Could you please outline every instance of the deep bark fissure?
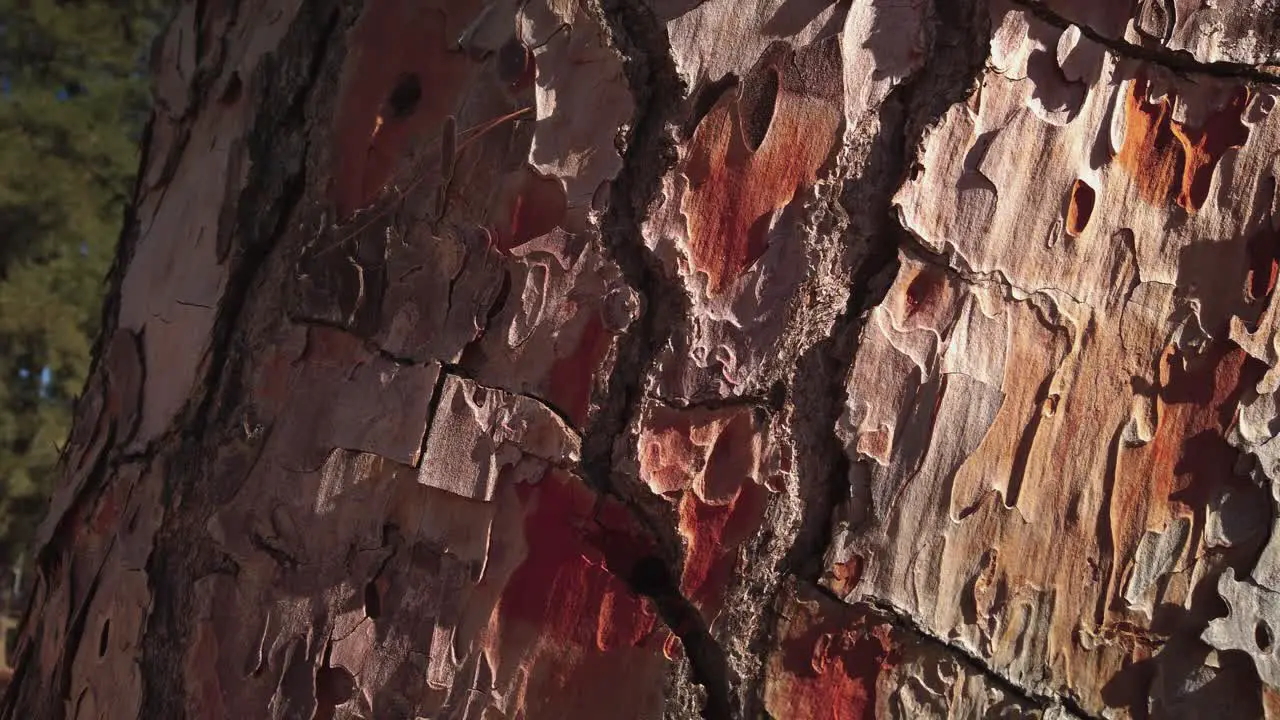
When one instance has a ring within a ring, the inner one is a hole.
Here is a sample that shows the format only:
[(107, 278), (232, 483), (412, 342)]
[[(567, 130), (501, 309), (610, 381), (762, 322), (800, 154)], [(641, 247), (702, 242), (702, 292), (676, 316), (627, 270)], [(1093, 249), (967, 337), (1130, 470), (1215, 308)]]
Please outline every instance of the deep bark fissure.
[(893, 195), (907, 179), (926, 129), (938, 120), (950, 105), (963, 100), (975, 89), (985, 62), (985, 0), (935, 3), (939, 17), (933, 23), (930, 56), (913, 76), (890, 93), (881, 107), (878, 139), (856, 178), (847, 181), (840, 201), (851, 220), (850, 236), (865, 239), (861, 246), (850, 243), (851, 251), (862, 250), (862, 256), (850, 283), (846, 307), (827, 336), (808, 350), (801, 359), (793, 390), (797, 407), (796, 436), (822, 438), (821, 452), (801, 457), (801, 484), (828, 490), (826, 497), (813, 498), (818, 504), (806, 516), (792, 549), (783, 563), (787, 571), (803, 580), (816, 581), (821, 558), (832, 527), (832, 510), (848, 493), (849, 460), (836, 429), (847, 400), (845, 378), (856, 361), (866, 313), (883, 301), (898, 269), (898, 253), (909, 243), (909, 234), (901, 223), (892, 202)]
[(598, 489), (618, 493), (613, 465), (615, 445), (626, 433), (641, 404), (644, 376), (654, 362), (658, 350), (669, 338), (672, 328), (689, 314), (683, 292), (666, 279), (645, 245), (641, 226), (658, 191), (662, 175), (674, 164), (674, 150), (665, 130), (684, 89), (675, 71), (663, 29), (648, 9), (621, 2), (612, 2), (602, 9), (618, 51), (623, 55), (627, 76), (637, 107), (623, 160), (623, 168), (610, 187), (610, 206), (602, 221), (602, 236), (607, 255), (618, 265), (625, 280), (641, 297), (641, 313), (619, 341), (616, 362), (584, 440), (582, 468), (588, 480)]
[[(908, 243), (908, 233), (899, 220), (891, 198), (909, 176), (925, 131), (955, 102), (961, 102), (975, 90), (986, 62), (986, 0), (934, 3), (937, 15), (931, 25), (929, 54), (919, 70), (889, 93), (878, 112), (880, 121), (871, 150), (854, 177), (846, 179), (838, 202), (849, 217), (845, 252), (860, 253), (844, 308), (825, 337), (800, 356), (792, 389), (794, 436), (816, 444), (797, 458), (802, 515), (792, 546), (784, 557), (778, 572), (817, 586), (822, 570), (822, 560), (834, 528), (836, 508), (849, 497), (851, 462), (837, 428), (848, 399), (845, 379), (856, 361), (868, 312), (883, 301), (899, 269), (898, 253)], [(778, 601), (784, 585), (780, 581), (771, 588), (752, 648), (763, 653), (776, 643)], [(746, 701), (756, 716), (764, 712), (765, 667), (762, 663)]]
[[(872, 597), (864, 597), (860, 602), (888, 620), (892, 626), (908, 633), (924, 643), (938, 647), (971, 670), (980, 674), (1004, 691), (1029, 705), (1043, 709), (1058, 705), (1082, 720), (1102, 720), (1087, 712), (1072, 697), (1039, 693), (1011, 679), (992, 666), (986, 658), (960, 644), (938, 636), (921, 625), (910, 613), (902, 611), (891, 603)], [(831, 597), (829, 591), (819, 586), (819, 591)]]
[[(306, 192), (309, 151), (307, 105), (326, 63), (333, 60), (342, 12), (330, 3), (308, 3), (303, 5), (276, 53), (261, 65), (254, 86), (264, 89), (246, 143), (252, 167), (238, 202), (235, 233), (240, 237), (212, 331), (206, 374), (199, 386), (202, 390), (183, 413), (181, 448), (171, 460), (165, 480), (167, 504), (193, 508), (167, 514), (159, 530), (147, 568), (153, 611), (140, 651), (144, 683), (142, 717), (186, 717), (182, 654), (188, 644), (195, 579), (216, 571), (224, 564), (202, 537), (203, 517), (192, 517), (210, 510), (210, 503), (183, 501), (187, 494), (198, 496), (211, 492), (209, 477), (220, 428), (237, 405), (235, 391), (241, 323), (257, 279), (278, 245)], [(288, 164), (275, 159), (291, 150)]]
[(1035, 17), (1049, 24), (1064, 30), (1073, 25), (1079, 28), (1082, 35), (1121, 56), (1160, 66), (1178, 73), (1206, 75), (1223, 78), (1237, 78), (1265, 84), (1280, 84), (1280, 72), (1265, 70), (1253, 64), (1230, 61), (1201, 61), (1188, 52), (1137, 45), (1122, 39), (1109, 37), (1086, 25), (1073, 22), (1036, 0), (1010, 0), (1014, 4), (1025, 9)]
[(697, 410), (713, 412), (737, 408), (743, 408), (773, 413), (777, 412), (781, 409), (780, 402), (777, 397), (768, 397), (757, 395), (747, 394), (717, 398), (700, 398), (692, 401), (688, 401), (655, 395), (650, 395), (646, 398), (659, 405), (672, 410), (689, 411)]
[(601, 225), (606, 252), (619, 267), (625, 280), (642, 298), (642, 313), (619, 341), (616, 361), (598, 411), (584, 437), (581, 467), (588, 482), (599, 491), (618, 497), (642, 525), (660, 541), (664, 557), (653, 557), (636, 568), (628, 582), (638, 592), (652, 599), (664, 622), (681, 641), (688, 661), (691, 679), (707, 691), (703, 717), (713, 719), (736, 717), (731, 691), (731, 673), (725, 653), (698, 609), (679, 590), (681, 542), (674, 525), (663, 520), (670, 512), (663, 501), (614, 468), (617, 444), (629, 434), (644, 401), (644, 378), (674, 330), (689, 316), (689, 299), (682, 289), (667, 278), (646, 246), (641, 226), (658, 194), (662, 176), (675, 164), (674, 145), (668, 128), (685, 96), (684, 86), (676, 71), (665, 27), (648, 6), (623, 0), (604, 0), (600, 8), (615, 47), (624, 59), (624, 70), (637, 107), (629, 134), (621, 170), (610, 189), (610, 205)]

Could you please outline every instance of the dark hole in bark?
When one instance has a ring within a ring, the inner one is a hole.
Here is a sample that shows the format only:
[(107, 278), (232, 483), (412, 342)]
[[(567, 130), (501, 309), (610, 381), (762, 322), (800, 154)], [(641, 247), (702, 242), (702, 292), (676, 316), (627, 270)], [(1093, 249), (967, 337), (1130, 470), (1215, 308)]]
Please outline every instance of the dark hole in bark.
[(405, 73), (400, 76), (387, 99), (387, 104), (393, 118), (404, 118), (413, 114), (416, 110), (422, 95), (422, 88), (419, 76), (415, 73)]
[(740, 118), (745, 142), (753, 151), (759, 148), (766, 136), (774, 115), (779, 85), (779, 77), (777, 71), (770, 67), (750, 76), (744, 86), (739, 101)]
[(1249, 268), (1247, 274), (1246, 291), (1250, 300), (1255, 301), (1267, 298), (1273, 292), (1280, 269), (1280, 233), (1270, 231), (1270, 222), (1264, 222), (1264, 229), (1249, 238), (1246, 246), (1249, 260)]
[(521, 80), (526, 71), (528, 64), (532, 59), (529, 50), (520, 39), (513, 37), (500, 48), (496, 59), (499, 78), (509, 84), (514, 84)]
[(659, 557), (649, 556), (638, 561), (633, 568), (630, 578), (630, 583), (634, 591), (639, 594), (652, 597), (663, 596), (673, 591), (675, 586), (669, 568)]
[(345, 668), (340, 666), (320, 667), (316, 675), (316, 695), (317, 703), (323, 706), (333, 707), (349, 701), (355, 694), (355, 683), (353, 675)]
[(719, 80), (711, 82), (703, 86), (697, 91), (693, 104), (693, 108), (688, 121), (682, 129), (682, 137), (691, 138), (697, 126), (723, 95), (735, 86), (738, 82), (738, 77), (731, 73)]
[(19, 628), (15, 625), (8, 628), (3, 637), (4, 649), (6, 653), (6, 657), (11, 658), (15, 656), (17, 650), (18, 632)]
[(916, 275), (908, 286), (905, 295), (905, 308), (908, 318), (921, 310), (922, 307), (928, 305), (942, 287), (943, 279), (941, 275), (925, 269)]
[(241, 95), (243, 87), (242, 81), (238, 72), (233, 72), (228, 81), (220, 98), (220, 102), (224, 104), (233, 104), (238, 101)]
[(498, 291), (492, 304), (487, 312), (486, 317), (490, 322), (502, 312), (509, 297), (511, 289), (511, 275), (509, 270), (504, 270), (504, 274)]
[(788, 392), (788, 387), (785, 381), (779, 379), (771, 386), (768, 397), (769, 405), (770, 409), (779, 412), (784, 409)]
[(1265, 620), (1260, 619), (1257, 623), (1255, 629), (1255, 641), (1259, 650), (1263, 652), (1269, 652), (1273, 646), (1274, 640), (1271, 629)]
[(599, 184), (593, 194), (591, 202), (592, 210), (599, 213), (603, 213), (607, 211), (609, 207), (612, 185), (606, 180)]
[(100, 658), (105, 656), (108, 646), (110, 634), (110, 618), (106, 618), (103, 622), (100, 634), (98, 649), (98, 655)]
[(379, 591), (374, 580), (372, 580), (366, 583), (364, 590), (364, 610), (367, 617), (375, 620), (379, 617), (381, 608)]
[(1081, 179), (1077, 179), (1072, 186), (1067, 217), (1067, 232), (1072, 236), (1078, 236), (1083, 233), (1088, 224), (1095, 206), (1096, 196), (1094, 189), (1087, 183)]

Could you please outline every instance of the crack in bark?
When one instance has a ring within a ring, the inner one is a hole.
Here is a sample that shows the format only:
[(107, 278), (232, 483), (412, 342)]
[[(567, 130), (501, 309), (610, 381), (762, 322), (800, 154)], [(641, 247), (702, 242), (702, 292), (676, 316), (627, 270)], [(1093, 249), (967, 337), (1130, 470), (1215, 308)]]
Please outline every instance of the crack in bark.
[(1057, 294), (1079, 305), (1089, 305), (1067, 290), (1052, 286), (1038, 287), (1026, 287), (1018, 285), (1003, 270), (975, 270), (970, 266), (967, 258), (951, 243), (944, 243), (941, 250), (932, 247), (899, 219), (898, 223), (905, 234), (901, 247), (911, 258), (930, 265), (969, 285), (977, 287), (994, 287), (1001, 291), (1004, 297), (1017, 299), (1015, 293), (1028, 297), (1042, 297), (1056, 307), (1058, 300), (1053, 294)]
[[(252, 169), (239, 199), (236, 226), (240, 239), (212, 331), (201, 390), (184, 411), (178, 452), (165, 473), (164, 503), (171, 508), (183, 504), (184, 494), (205, 495), (215, 491), (210, 473), (222, 434), (218, 428), (233, 422), (241, 325), (255, 283), (282, 237), (288, 235), (289, 223), (307, 190), (309, 150), (307, 106), (327, 63), (333, 59), (344, 8), (337, 3), (304, 3), (288, 30), (277, 54), (267, 57), (257, 69), (255, 86), (266, 89), (245, 141)], [(153, 601), (153, 613), (140, 652), (140, 666), (146, 681), (141, 704), (143, 717), (185, 717), (185, 700), (182, 656), (190, 630), (193, 582), (210, 562), (211, 548), (200, 541), (202, 518), (178, 510), (163, 519), (146, 570)], [(209, 507), (197, 499), (190, 507)], [(283, 155), (296, 163), (277, 162)]]
[(629, 438), (644, 399), (644, 379), (676, 327), (684, 325), (689, 313), (689, 300), (683, 289), (668, 279), (646, 247), (640, 226), (658, 195), (662, 176), (675, 164), (675, 151), (667, 129), (685, 95), (683, 83), (676, 71), (665, 27), (649, 6), (624, 0), (602, 0), (598, 9), (624, 62), (624, 71), (636, 104), (635, 118), (628, 134), (622, 169), (611, 186), (610, 206), (601, 224), (605, 249), (644, 304), (641, 315), (619, 342), (617, 358), (598, 411), (584, 437), (581, 468), (587, 482), (598, 491), (618, 498), (637, 520), (658, 539), (664, 557), (651, 557), (639, 563), (627, 580), (635, 591), (653, 600), (663, 620), (684, 645), (691, 680), (707, 691), (702, 717), (712, 719), (737, 717), (730, 688), (731, 674), (724, 649), (712, 635), (702, 614), (679, 589), (682, 543), (670, 520), (671, 509), (631, 475), (614, 467), (620, 442)]
[(909, 243), (909, 235), (901, 225), (891, 201), (894, 193), (906, 182), (926, 130), (954, 104), (967, 98), (976, 87), (986, 61), (986, 0), (940, 1), (934, 3), (938, 17), (932, 25), (930, 55), (917, 72), (888, 94), (879, 111), (880, 123), (875, 145), (855, 177), (847, 180), (840, 202), (850, 217), (850, 252), (862, 251), (844, 310), (825, 339), (813, 346), (802, 358), (795, 382), (796, 436), (822, 438), (822, 445), (812, 453), (801, 453), (802, 491), (806, 474), (812, 486), (829, 491), (830, 498), (809, 498), (820, 504), (808, 510), (795, 543), (784, 563), (787, 571), (804, 580), (815, 581), (831, 526), (831, 509), (847, 495), (849, 460), (835, 431), (847, 399), (844, 379), (856, 361), (866, 313), (883, 300), (897, 272), (899, 251)]
[(409, 356), (401, 356), (387, 350), (374, 340), (361, 335), (342, 322), (318, 318), (291, 316), (290, 320), (299, 326), (308, 327), (319, 327), (339, 331), (361, 341), (365, 350), (381, 359), (403, 368), (411, 368), (437, 365), (440, 369), (434, 393), (429, 404), (428, 421), (433, 417), (440, 401), (440, 394), (446, 377), (452, 376), (465, 380), (481, 388), (535, 401), (559, 419), (581, 441), (582, 435), (568, 414), (546, 398), (510, 387), (483, 383), (465, 370), (462, 364), (447, 362), (437, 359), (420, 360)]
[(640, 315), (618, 342), (618, 356), (599, 410), (591, 422), (584, 444), (583, 471), (598, 490), (615, 491), (614, 452), (616, 442), (624, 437), (640, 405), (645, 373), (653, 366), (659, 349), (688, 315), (687, 303), (677, 302), (684, 296), (665, 276), (646, 247), (640, 226), (658, 192), (662, 175), (675, 164), (674, 149), (665, 127), (684, 92), (672, 61), (665, 32), (651, 12), (621, 0), (606, 0), (610, 6), (601, 8), (618, 50), (622, 55), (637, 109), (619, 174), (612, 184), (609, 210), (602, 221), (602, 238), (609, 257), (618, 265), (625, 280), (643, 300)]
[(1160, 66), (1180, 74), (1200, 74), (1224, 78), (1237, 78), (1265, 84), (1280, 85), (1280, 71), (1268, 70), (1253, 64), (1230, 61), (1201, 61), (1189, 52), (1142, 46), (1122, 39), (1109, 37), (1086, 25), (1073, 22), (1046, 6), (1039, 0), (1009, 0), (1014, 4), (1024, 9), (1035, 17), (1049, 24), (1064, 30), (1073, 25), (1079, 28), (1082, 35), (1122, 56)]
[(723, 397), (710, 397), (693, 400), (687, 400), (654, 394), (649, 394), (646, 398), (669, 409), (685, 411), (696, 410), (715, 411), (736, 408), (747, 408), (771, 413), (776, 413), (782, 410), (785, 402), (785, 385), (777, 382), (769, 396), (748, 394)]
[[(945, 651), (968, 668), (980, 674), (1007, 693), (1014, 696), (1024, 703), (1046, 710), (1054, 706), (1059, 706), (1083, 720), (1101, 720), (1100, 716), (1096, 716), (1083, 709), (1075, 699), (1068, 696), (1038, 692), (1006, 676), (990, 665), (988, 660), (976, 652), (958, 643), (939, 636), (924, 627), (909, 613), (898, 608), (887, 600), (865, 596), (859, 601), (884, 616), (890, 624), (922, 641)], [(820, 592), (841, 602), (825, 588), (818, 586)]]
[[(845, 308), (827, 335), (799, 358), (791, 400), (795, 408), (793, 438), (810, 439), (808, 447), (797, 443), (797, 470), (802, 514), (793, 544), (781, 563), (780, 572), (816, 586), (834, 522), (834, 509), (848, 496), (851, 461), (836, 430), (847, 401), (846, 379), (856, 360), (868, 311), (883, 301), (899, 269), (898, 253), (910, 242), (892, 203), (893, 194), (907, 181), (927, 128), (957, 102), (963, 102), (977, 87), (986, 62), (989, 33), (986, 0), (937, 0), (929, 34), (929, 55), (917, 71), (890, 92), (878, 109), (879, 123), (869, 152), (846, 179), (838, 202), (850, 218), (844, 252), (856, 254)], [(771, 591), (752, 648), (762, 652), (776, 645), (778, 596), (785, 584), (778, 582)], [(751, 715), (764, 714), (764, 664), (748, 698)]]
[[(993, 289), (999, 292), (1002, 299), (1011, 304), (1025, 304), (1033, 311), (1043, 327), (1054, 333), (1064, 332), (1069, 335), (1076, 329), (1065, 317), (1059, 307), (1063, 299), (1089, 309), (1090, 315), (1086, 324), (1091, 324), (1096, 308), (1064, 290), (1054, 287), (1031, 289), (1014, 284), (1002, 271), (977, 271), (969, 267), (965, 258), (948, 244), (945, 251), (938, 252), (924, 244), (918, 236), (899, 221), (904, 237), (899, 249), (904, 255), (944, 274), (953, 281), (975, 288)], [(1156, 284), (1166, 284), (1158, 281), (1140, 281), (1135, 273), (1129, 288), (1129, 292), (1141, 282)]]

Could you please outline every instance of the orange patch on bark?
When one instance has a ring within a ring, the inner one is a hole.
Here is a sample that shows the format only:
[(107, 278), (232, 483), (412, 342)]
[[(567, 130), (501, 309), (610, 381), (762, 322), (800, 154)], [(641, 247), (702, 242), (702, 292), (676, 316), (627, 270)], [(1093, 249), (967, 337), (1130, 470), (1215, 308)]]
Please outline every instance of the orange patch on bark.
[(728, 504), (736, 494), (745, 478), (754, 474), (759, 461), (759, 431), (748, 408), (738, 407), (725, 410), (680, 410), (660, 408), (653, 412), (641, 434), (640, 476), (656, 494), (666, 495), (692, 489), (703, 501), (718, 505)]
[(1158, 429), (1150, 446), (1155, 467), (1153, 475), (1158, 479), (1167, 477), (1173, 480), (1169, 497), (1195, 509), (1207, 505), (1214, 490), (1230, 483), (1241, 481), (1232, 470), (1239, 452), (1229, 444), (1225, 436), (1234, 418), (1241, 396), (1246, 388), (1255, 385), (1261, 378), (1265, 369), (1262, 363), (1251, 358), (1242, 349), (1218, 342), (1203, 355), (1190, 360), (1185, 370), (1169, 356), (1160, 393), (1164, 406)]
[(682, 200), (682, 210), (687, 219), (693, 268), (708, 274), (708, 295), (717, 295), (761, 256), (766, 248), (768, 226), (773, 212), (786, 206), (800, 191), (812, 184), (835, 144), (841, 117), (840, 108), (829, 100), (807, 96), (788, 86), (788, 76), (781, 74), (772, 116), (759, 147), (753, 151), (747, 142), (747, 125), (754, 120), (741, 106), (742, 89), (724, 94), (698, 126), (693, 137), (685, 170), (690, 184)]
[(1277, 280), (1277, 275), (1280, 270), (1280, 233), (1273, 230), (1268, 222), (1264, 228), (1250, 237), (1247, 243), (1247, 249), (1249, 266), (1246, 283), (1247, 298), (1254, 301), (1268, 298), (1274, 290)]
[(347, 56), (336, 114), (336, 166), (331, 194), (341, 220), (370, 203), (387, 183), (415, 138), (426, 135), (434, 144), (447, 116), (451, 114), (470, 78), (470, 64), (464, 53), (448, 50), (455, 38), (449, 37), (449, 11), (433, 2), (424, 3), (413, 0), (377, 0), (367, 3), (358, 24), (349, 35)]
[(1226, 105), (1211, 115), (1203, 127), (1192, 128), (1176, 122), (1172, 123), (1173, 134), (1181, 141), (1185, 153), (1188, 159), (1184, 168), (1178, 203), (1188, 210), (1198, 210), (1207, 198), (1214, 168), (1228, 149), (1242, 146), (1248, 137), (1248, 129), (1241, 120), (1250, 96), (1248, 89), (1240, 88)]
[(1192, 128), (1172, 118), (1173, 97), (1167, 96), (1154, 103), (1146, 97), (1150, 82), (1142, 77), (1132, 82), (1125, 101), (1126, 119), (1125, 139), (1117, 160), (1131, 175), (1141, 196), (1154, 205), (1165, 205), (1172, 195), (1178, 205), (1190, 212), (1198, 210), (1206, 200), (1213, 172), (1227, 149), (1242, 146), (1249, 135), (1241, 117), (1249, 98), (1249, 90), (1241, 87), (1225, 106), (1212, 113), (1202, 127)]
[(1260, 380), (1265, 368), (1239, 348), (1221, 341), (1209, 347), (1204, 354), (1187, 358), (1185, 370), (1175, 348), (1168, 349), (1161, 361), (1159, 422), (1152, 442), (1132, 450), (1135, 464), (1125, 463), (1130, 479), (1119, 485), (1143, 496), (1129, 499), (1130, 506), (1160, 502), (1167, 498), (1194, 510), (1206, 506), (1216, 490), (1225, 486), (1248, 481), (1236, 476), (1233, 470), (1238, 453), (1225, 438), (1244, 390)]

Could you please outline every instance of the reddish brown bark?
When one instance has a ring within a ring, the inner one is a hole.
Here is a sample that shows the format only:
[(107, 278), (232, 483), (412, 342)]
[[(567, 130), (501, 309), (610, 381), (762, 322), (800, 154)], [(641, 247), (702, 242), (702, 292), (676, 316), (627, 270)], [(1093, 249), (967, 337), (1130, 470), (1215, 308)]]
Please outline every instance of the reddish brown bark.
[(1277, 33), (1249, 3), (880, 0), (618, 1), (185, 2), (157, 53), (155, 110), (104, 313), (104, 332), (64, 458), (4, 718), (1182, 717), (1275, 714), (1280, 547), (1274, 540), (1277, 467), (1276, 221)]

